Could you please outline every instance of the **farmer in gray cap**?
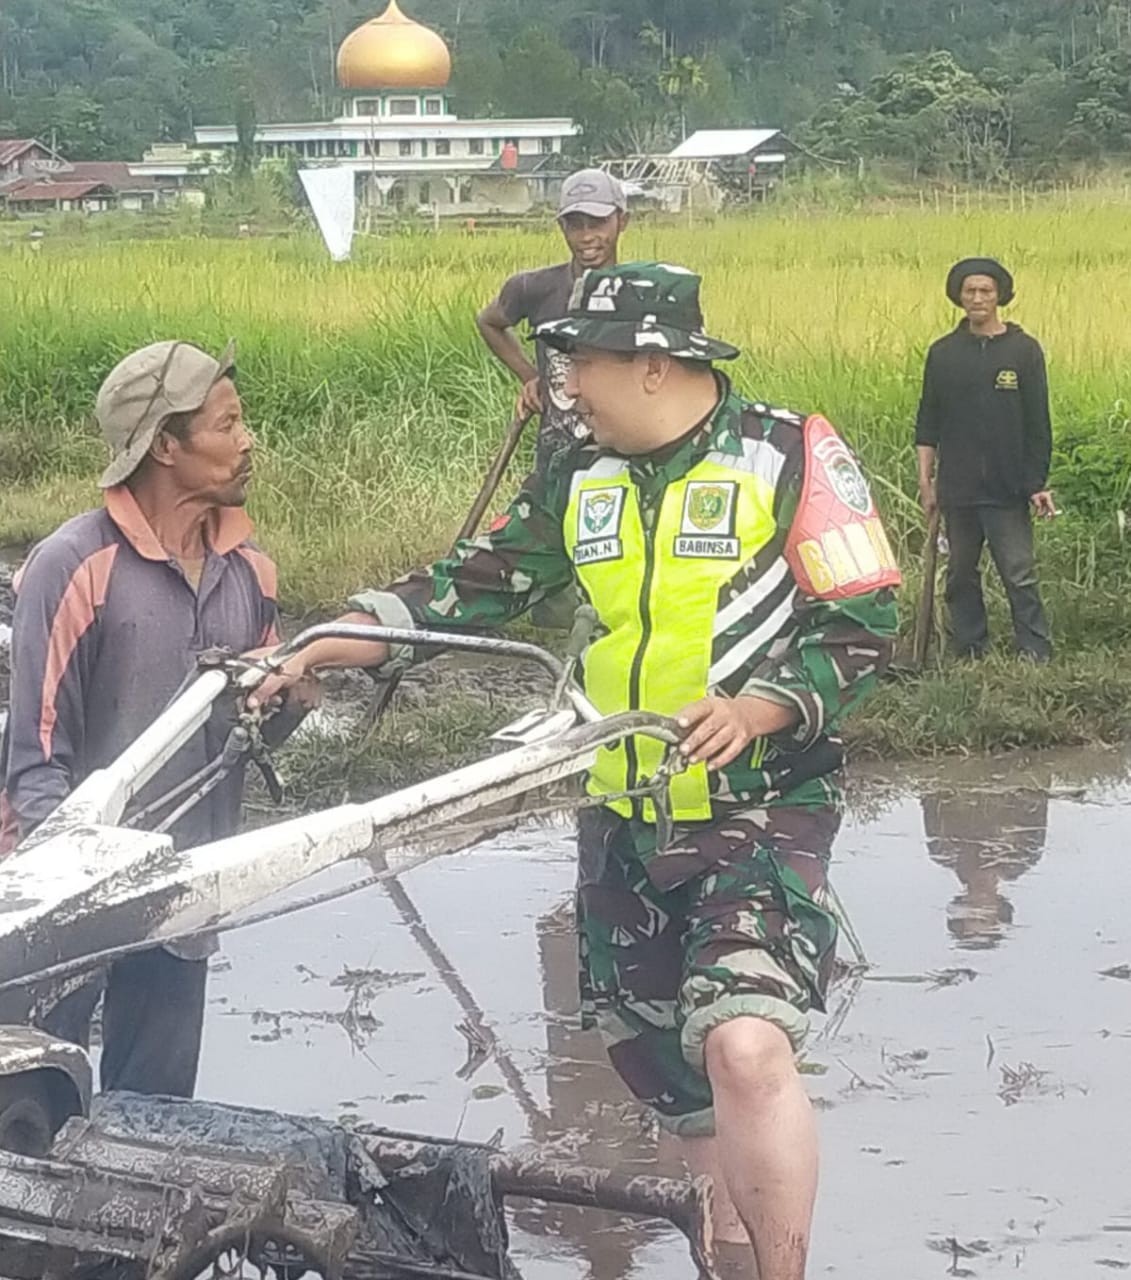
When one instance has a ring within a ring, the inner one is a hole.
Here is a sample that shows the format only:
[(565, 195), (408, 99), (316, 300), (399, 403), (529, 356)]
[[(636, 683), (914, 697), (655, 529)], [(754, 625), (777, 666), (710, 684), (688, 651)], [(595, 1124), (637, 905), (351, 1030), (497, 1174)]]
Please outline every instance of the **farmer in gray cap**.
[(477, 316), (479, 330), (489, 348), (521, 382), (520, 409), (542, 415), (536, 454), (536, 469), (542, 473), (552, 454), (585, 432), (565, 390), (567, 362), (563, 354), (539, 343), (534, 364), (513, 331), (522, 322), (532, 331), (544, 322), (566, 313), (575, 281), (585, 270), (610, 268), (618, 262), (618, 242), (628, 222), (627, 203), (623, 187), (615, 177), (601, 170), (587, 169), (573, 174), (562, 183), (557, 219), (571, 254), (569, 263), (523, 272), (506, 280), (499, 293)]
[[(35, 547), (17, 578), (11, 654), (11, 709), (0, 759), (0, 855), (26, 838), (87, 775), (111, 762), (158, 716), (206, 649), (222, 647), (237, 651), (276, 640), (276, 574), (274, 564), (250, 541), (251, 525), (244, 511), (253, 445), (233, 379), (233, 346), (217, 359), (189, 342), (166, 340), (132, 353), (115, 366), (99, 392), (95, 414), (112, 456), (100, 480), (105, 506), (72, 518)], [(102, 1089), (190, 1096), (194, 1090), (204, 1009), (207, 957), (213, 944), (141, 952), (112, 963), (107, 974), (63, 999), (42, 1017), (44, 1029), (85, 1045), (94, 1007), (104, 984)], [(243, 772), (236, 770), (169, 828), (179, 848), (232, 835), (239, 822)], [(200, 770), (221, 752), (231, 726), (231, 708), (217, 715), (164, 767), (137, 799), (140, 810)], [(297, 708), (312, 698), (309, 684), (292, 701)], [(172, 810), (170, 804), (151, 816), (156, 825)]]

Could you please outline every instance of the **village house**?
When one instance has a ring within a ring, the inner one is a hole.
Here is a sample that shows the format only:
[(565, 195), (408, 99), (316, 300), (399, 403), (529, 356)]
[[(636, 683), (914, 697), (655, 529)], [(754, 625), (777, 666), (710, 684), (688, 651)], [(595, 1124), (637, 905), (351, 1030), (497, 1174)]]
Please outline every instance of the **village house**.
[(0, 140), (0, 206), (16, 215), (75, 211), (97, 213), (115, 209), (138, 211), (149, 209), (168, 198), (169, 188), (151, 175), (134, 173), (131, 165), (124, 161), (69, 161), (52, 148), (34, 139)]

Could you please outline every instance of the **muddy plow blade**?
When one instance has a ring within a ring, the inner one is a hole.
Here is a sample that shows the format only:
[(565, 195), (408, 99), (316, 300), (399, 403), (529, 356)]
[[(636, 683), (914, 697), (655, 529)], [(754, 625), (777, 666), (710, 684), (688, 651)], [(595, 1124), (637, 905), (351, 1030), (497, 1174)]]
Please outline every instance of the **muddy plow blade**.
[(488, 1147), (366, 1129), (349, 1130), (321, 1121), (206, 1103), (173, 1101), (120, 1094), (97, 1100), (91, 1117), (68, 1121), (46, 1160), (0, 1155), (0, 1275), (16, 1280), (44, 1277), (73, 1280), (191, 1280), (199, 1276), (268, 1274), (293, 1280), (305, 1275), (354, 1280), (428, 1276), (453, 1280), (517, 1280), (519, 1273), (508, 1257), (504, 1201), (510, 1197), (589, 1206), (668, 1220), (686, 1234), (699, 1274), (710, 1276), (709, 1206), (707, 1185), (556, 1164), (535, 1154), (501, 1153)]
[[(356, 1280), (425, 1276), (455, 1280), (511, 1280), (519, 1274), (509, 1259), (504, 1199), (517, 1197), (667, 1219), (686, 1235), (699, 1274), (711, 1275), (707, 1185), (559, 1164), (534, 1151), (518, 1152), (207, 1103), (113, 1094), (89, 1102), (89, 1064), (80, 1050), (17, 1024), (41, 1026), (60, 999), (116, 959), (156, 946), (246, 925), (311, 903), (272, 903), (273, 897), (343, 862), (365, 858), (377, 879), (401, 875), (431, 858), (473, 844), (484, 821), (516, 824), (524, 797), (585, 773), (601, 749), (634, 735), (649, 735), (669, 748), (664, 765), (641, 789), (663, 810), (680, 734), (671, 719), (638, 711), (602, 718), (570, 680), (570, 667), (528, 644), (334, 624), (302, 633), (277, 658), (327, 633), (484, 651), (540, 662), (556, 679), (554, 704), (496, 735), (503, 749), (463, 768), (365, 803), (344, 804), (180, 851), (163, 831), (137, 829), (155, 803), (137, 811), (139, 793), (206, 720), (218, 698), (250, 691), (266, 672), (235, 658), (217, 658), (115, 762), (89, 776), (0, 867), (0, 1119), (7, 1108), (15, 1155), (0, 1154), (0, 1280), (194, 1280), (199, 1276), (269, 1275), (281, 1280), (310, 1275)], [(208, 794), (195, 777), (158, 800), (182, 807)], [(258, 714), (244, 705), (229, 743), (256, 739)]]
[(279, 651), (281, 656), (328, 633), (428, 642), (538, 661), (558, 678), (557, 705), (543, 717), (543, 733), (526, 728), (504, 741), (513, 747), (463, 768), (369, 802), (341, 805), (186, 850), (175, 850), (169, 835), (128, 827), (127, 806), (158, 770), (200, 727), (219, 697), (252, 689), (265, 673), (238, 662), (204, 671), (116, 761), (88, 777), (0, 867), (0, 1022), (21, 1020), (4, 997), (38, 980), (58, 979), (133, 951), (207, 930), (330, 867), (365, 855), (395, 876), (427, 859), (455, 823), (586, 772), (601, 749), (636, 733), (654, 737), (672, 747), (679, 739), (674, 721), (642, 711), (601, 717), (568, 680), (568, 669), (535, 646), (473, 637), (448, 637), (383, 628), (323, 626), (312, 628)]
[(422, 850), (456, 820), (586, 771), (600, 747), (633, 732), (651, 732), (675, 742), (675, 731), (659, 717), (633, 712), (574, 727), (553, 740), (521, 747), (365, 804), (348, 804), (183, 851), (175, 851), (169, 837), (102, 825), (63, 828), (0, 865), (0, 994), (37, 979), (51, 978), (208, 928), (342, 861), (376, 853), (389, 873), (401, 874), (428, 857)]

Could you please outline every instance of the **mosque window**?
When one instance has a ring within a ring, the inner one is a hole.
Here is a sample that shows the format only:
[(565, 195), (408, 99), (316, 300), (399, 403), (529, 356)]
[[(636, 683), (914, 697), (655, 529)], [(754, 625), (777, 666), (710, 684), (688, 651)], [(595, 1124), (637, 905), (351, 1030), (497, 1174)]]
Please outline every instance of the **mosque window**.
[(399, 154), (403, 157), (408, 157), (413, 155), (413, 144), (412, 140), (406, 139), (402, 139), (399, 144)]
[(424, 110), (425, 114), (431, 116), (437, 116), (442, 114), (443, 110), (443, 100), (438, 97), (430, 97), (425, 99)]
[(379, 99), (373, 98), (362, 98), (357, 100), (356, 105), (356, 114), (360, 116), (380, 116), (380, 103)]
[(389, 103), (389, 114), (393, 116), (410, 116), (417, 115), (419, 104), (416, 98), (390, 98)]
[(437, 157), (449, 157), (451, 154), (451, 144), (450, 140), (444, 139), (440, 139), (435, 142), (435, 153)]
[(484, 155), (484, 140), (472, 138), (469, 142), (469, 154), (473, 156), (480, 156)]
[(427, 205), (431, 203), (432, 197), (431, 184), (427, 182), (420, 183), (418, 194), (418, 203), (422, 205)]

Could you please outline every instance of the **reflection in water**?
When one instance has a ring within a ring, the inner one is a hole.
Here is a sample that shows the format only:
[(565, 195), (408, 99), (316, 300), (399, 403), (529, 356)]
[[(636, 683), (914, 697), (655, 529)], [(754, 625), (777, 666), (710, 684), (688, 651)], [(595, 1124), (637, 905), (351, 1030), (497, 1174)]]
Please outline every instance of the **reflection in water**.
[[(678, 1175), (684, 1172), (671, 1143), (658, 1144), (648, 1114), (632, 1100), (609, 1066), (597, 1034), (578, 1030), (576, 951), (572, 901), (536, 920), (536, 932), (546, 1025), (545, 1083), (550, 1119), (535, 1136), (571, 1160), (599, 1167), (627, 1166)], [(1017, 879), (1038, 862), (1044, 852), (1048, 817), (1048, 791), (1034, 787), (998, 791), (975, 784), (968, 786), (938, 786), (920, 796), (928, 856), (954, 873), (963, 887), (946, 908), (948, 929), (961, 948), (974, 949), (996, 947), (1013, 921), (1013, 905), (1001, 891), (1002, 884)], [(515, 1224), (533, 1236), (557, 1243), (571, 1259), (583, 1261), (590, 1280), (617, 1280), (647, 1271), (648, 1234), (634, 1221), (567, 1207), (521, 1206), (514, 1215)], [(850, 997), (840, 1018), (831, 1018), (822, 1041), (839, 1036), (843, 1015), (853, 1003)]]
[[(1125, 1104), (1131, 1061), (1131, 986), (1118, 978), (1131, 958), (1131, 864), (1125, 856), (1131, 797), (1126, 753), (1003, 761), (972, 760), (897, 779), (870, 808), (850, 814), (837, 847), (836, 880), (875, 970), (902, 980), (866, 983), (843, 1028), (813, 1048), (807, 1082), (819, 1104), (824, 1167), (810, 1275), (824, 1280), (922, 1280), (974, 1271), (980, 1280), (1076, 1280), (1105, 1268), (1131, 1275), (1126, 1153), (1131, 1147), (1131, 1110)], [(423, 962), (415, 932), (378, 889), (225, 939), (231, 967), (214, 973), (202, 1069), (202, 1095), (287, 1112), (350, 1116), (400, 1129), (484, 1139), (501, 1125), (508, 1144), (544, 1140), (549, 1156), (580, 1163), (676, 1173), (606, 1060), (597, 1036), (577, 1030), (575, 944), (568, 906), (573, 856), (564, 834), (540, 831), (414, 871), (410, 889), (446, 960), (457, 965), (520, 1076), (518, 1085), (498, 1054), (469, 1081), (457, 1078), (466, 1050), (452, 1023), (469, 1013)], [(512, 1201), (515, 1259), (529, 1280), (685, 1280), (694, 1275), (682, 1238), (667, 1226)], [(356, 975), (376, 975), (429, 974), (425, 980), (383, 982), (370, 1011), (381, 1023), (364, 1053), (352, 1052), (338, 1020)], [(942, 984), (955, 941), (979, 946), (976, 980)], [(315, 1010), (291, 1019), (279, 1037), (231, 1010)], [(1003, 1082), (1048, 1081), (1006, 1106)], [(949, 933), (938, 926), (940, 908), (952, 898)], [(1009, 884), (1040, 861), (1022, 892)], [(1013, 896), (1023, 928), (1009, 929)]]
[(1013, 904), (1000, 890), (1001, 883), (1016, 880), (1039, 861), (1045, 849), (1049, 795), (1042, 789), (997, 790), (975, 787), (933, 789), (920, 797), (928, 854), (933, 861), (953, 871), (964, 889), (947, 904), (947, 927), (960, 948), (985, 949), (999, 945), (1014, 920)]
[[(582, 1164), (603, 1168), (629, 1167), (638, 1172), (656, 1172), (656, 1143), (647, 1114), (632, 1100), (608, 1064), (598, 1033), (580, 1031), (577, 986), (577, 946), (571, 900), (535, 922), (546, 1020), (545, 1082), (551, 1119), (546, 1139), (557, 1154)], [(652, 1233), (637, 1220), (565, 1206), (521, 1206), (515, 1214), (515, 1223), (531, 1234), (564, 1242), (571, 1258), (583, 1259), (588, 1269), (576, 1273), (597, 1280), (618, 1280), (633, 1273), (633, 1257), (646, 1246)], [(670, 1229), (658, 1224), (657, 1234)]]

